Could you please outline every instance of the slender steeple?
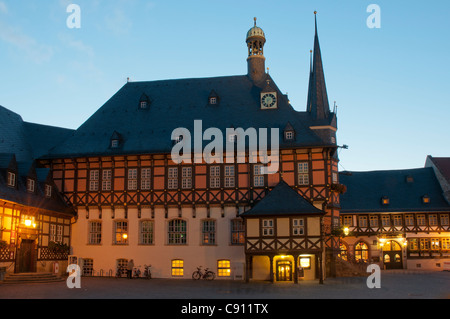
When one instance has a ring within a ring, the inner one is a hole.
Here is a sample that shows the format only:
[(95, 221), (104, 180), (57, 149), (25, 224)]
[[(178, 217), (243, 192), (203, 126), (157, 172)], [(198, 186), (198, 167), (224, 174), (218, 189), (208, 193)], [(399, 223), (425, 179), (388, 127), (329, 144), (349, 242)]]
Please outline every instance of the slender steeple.
[(314, 49), (312, 53), (311, 69), (310, 74), (307, 107), (307, 111), (311, 113), (314, 119), (324, 119), (329, 117), (330, 112), (328, 99), (323, 68), (321, 53), (318, 36), (317, 25), (317, 18), (316, 16), (317, 12), (314, 12), (315, 16), (315, 30)]

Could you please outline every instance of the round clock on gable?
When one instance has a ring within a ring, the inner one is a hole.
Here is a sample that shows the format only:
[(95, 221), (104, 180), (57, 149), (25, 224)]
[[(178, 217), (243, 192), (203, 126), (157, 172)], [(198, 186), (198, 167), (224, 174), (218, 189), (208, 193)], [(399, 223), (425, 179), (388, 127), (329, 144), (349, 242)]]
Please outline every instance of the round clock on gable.
[(277, 102), (276, 93), (266, 93), (262, 95), (261, 100), (261, 108), (276, 108), (277, 106)]

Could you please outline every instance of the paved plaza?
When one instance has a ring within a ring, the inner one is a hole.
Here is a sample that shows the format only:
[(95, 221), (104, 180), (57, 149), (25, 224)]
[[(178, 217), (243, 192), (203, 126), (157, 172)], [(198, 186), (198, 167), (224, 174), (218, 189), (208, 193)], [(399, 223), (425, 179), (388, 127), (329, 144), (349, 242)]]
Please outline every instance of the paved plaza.
[(368, 288), (365, 277), (339, 278), (327, 278), (322, 286), (317, 281), (301, 282), (297, 285), (292, 283), (249, 282), (216, 280), (212, 281), (177, 280), (169, 279), (153, 279), (149, 280), (139, 279), (91, 278), (81, 277), (81, 288), (68, 289), (65, 281), (56, 283), (36, 284), (0, 284), (0, 299), (251, 299), (255, 300), (262, 299), (450, 299), (450, 272), (431, 272), (381, 271), (381, 288)]

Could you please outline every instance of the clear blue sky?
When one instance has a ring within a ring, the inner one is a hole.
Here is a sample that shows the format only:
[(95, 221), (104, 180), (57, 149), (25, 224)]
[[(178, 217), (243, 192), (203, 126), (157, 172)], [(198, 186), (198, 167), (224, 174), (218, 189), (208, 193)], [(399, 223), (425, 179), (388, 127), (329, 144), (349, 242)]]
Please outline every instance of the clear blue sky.
[[(43, 1), (21, 0), (0, 0), (0, 105), (20, 114), (25, 121), (76, 129), (130, 79), (137, 81), (246, 74), (247, 70), (245, 36), (253, 24), (253, 17), (258, 17), (258, 25), (265, 31), (267, 40), (265, 48), (266, 64), (281, 90), (288, 93), (292, 104), (298, 110), (305, 111), (309, 66), (309, 50), (313, 47), (314, 25), (314, 10), (318, 11), (319, 33), (330, 105), (338, 104), (338, 144), (349, 144), (349, 150), (340, 150), (341, 170), (372, 170), (423, 167), (427, 155), (450, 157), (450, 18), (450, 1), (324, 0), (320, 1), (214, 0), (153, 0), (53, 0)], [(69, 29), (65, 23), (69, 14), (65, 10), (71, 2), (81, 6), (81, 29)], [(381, 29), (369, 29), (365, 21), (370, 14), (366, 10), (371, 3), (379, 5), (381, 12)]]

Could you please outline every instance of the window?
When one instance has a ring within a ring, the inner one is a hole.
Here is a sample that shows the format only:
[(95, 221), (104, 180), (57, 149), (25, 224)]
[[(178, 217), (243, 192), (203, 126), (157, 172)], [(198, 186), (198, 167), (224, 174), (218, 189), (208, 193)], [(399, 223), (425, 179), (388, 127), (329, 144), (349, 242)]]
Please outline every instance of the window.
[(154, 222), (149, 220), (145, 221), (141, 221), (140, 224), (140, 244), (147, 245), (153, 244), (154, 232)]
[(210, 97), (209, 100), (209, 104), (213, 105), (217, 104), (217, 97)]
[(254, 176), (253, 178), (255, 187), (260, 187), (264, 186), (264, 180), (263, 169), (263, 165), (254, 165), (254, 171), (253, 169)]
[(414, 238), (413, 239), (409, 239), (408, 241), (409, 245), (409, 249), (412, 250), (416, 250), (420, 249), (418, 247), (418, 239)]
[(299, 257), (299, 263), (301, 268), (306, 269), (311, 269), (311, 257)]
[(137, 173), (138, 169), (136, 168), (129, 168), (128, 171), (128, 180), (127, 184), (128, 186), (128, 190), (137, 190)]
[(384, 196), (381, 200), (382, 205), (388, 205), (390, 202), (389, 198), (386, 196)]
[(430, 245), (429, 238), (420, 238), (420, 250), (428, 250), (430, 249)]
[(85, 258), (83, 261), (82, 276), (93, 276), (93, 259)]
[(16, 183), (16, 175), (14, 174), (15, 173), (9, 172), (7, 174), (7, 185), (11, 187), (15, 187)]
[(353, 226), (352, 218), (351, 214), (350, 216), (343, 216), (343, 223), (342, 221), (343, 226)]
[(168, 244), (179, 245), (183, 245), (187, 243), (187, 232), (186, 221), (178, 219), (174, 219), (176, 220), (171, 220), (168, 224)]
[(348, 250), (347, 246), (343, 243), (341, 241), (340, 246), (340, 252), (338, 256), (343, 260), (346, 261), (348, 260)]
[(102, 238), (101, 234), (102, 226), (101, 222), (95, 221), (91, 222), (89, 222), (89, 244), (93, 245), (97, 245), (101, 244), (101, 238)]
[(141, 189), (144, 190), (150, 190), (151, 188), (151, 168), (142, 168), (141, 171)]
[(231, 220), (231, 244), (244, 244), (245, 240), (245, 236), (244, 223), (242, 219), (233, 219), (235, 220)]
[(128, 222), (126, 221), (116, 221), (115, 224), (115, 244), (119, 245), (128, 244)]
[(32, 179), (28, 178), (27, 181), (27, 191), (30, 192), (34, 192), (35, 188), (35, 181)]
[(112, 171), (113, 170), (108, 169), (102, 171), (102, 191), (110, 191), (111, 189)]
[(184, 274), (184, 261), (182, 260), (172, 260), (171, 266), (172, 270), (171, 272), (173, 277), (182, 277)]
[(62, 225), (50, 224), (50, 228), (49, 239), (51, 242), (55, 242), (62, 243), (63, 235), (63, 227)]
[(422, 198), (424, 204), (426, 204), (430, 203), (430, 197), (428, 195), (424, 195)]
[(168, 188), (171, 189), (177, 189), (178, 187), (178, 168), (176, 167), (172, 167), (168, 168)]
[(202, 244), (205, 245), (213, 245), (216, 243), (215, 238), (215, 232), (216, 224), (214, 220), (206, 220), (202, 221)]
[(447, 214), (442, 214), (441, 213), (440, 218), (441, 225), (449, 225), (449, 215)]
[(432, 238), (430, 239), (431, 243), (431, 250), (439, 250), (439, 238)]
[(359, 216), (358, 219), (359, 227), (367, 227), (367, 216)]
[(117, 262), (117, 268), (122, 270), (122, 274), (126, 274), (126, 272), (128, 265), (128, 260), (126, 259), (118, 259)]
[(420, 214), (418, 215), (417, 216), (417, 225), (420, 226), (424, 226), (426, 225), (426, 221), (425, 216), (424, 214)]
[(292, 234), (295, 236), (299, 236), (304, 235), (304, 219), (300, 218), (302, 219), (293, 219), (292, 222)]
[(119, 140), (117, 139), (112, 139), (111, 142), (111, 148), (114, 149), (119, 147)]
[(146, 109), (148, 104), (147, 101), (141, 101), (140, 104), (140, 108), (142, 109)]
[(211, 166), (210, 169), (210, 187), (213, 188), (219, 188), (220, 186), (220, 166)]
[(271, 219), (265, 219), (267, 220), (263, 220), (262, 232), (263, 236), (273, 236), (274, 234), (274, 221)]
[(406, 215), (405, 216), (405, 225), (408, 226), (414, 226), (414, 216), (412, 214), (408, 214)]
[(231, 274), (231, 264), (230, 260), (218, 260), (217, 268), (218, 270), (218, 277), (229, 277)]
[(309, 183), (309, 166), (307, 162), (301, 162), (299, 163), (298, 164), (298, 185), (308, 185)]
[(235, 187), (235, 167), (231, 165), (226, 165), (225, 168), (225, 185), (223, 186), (230, 188)]
[(384, 215), (381, 217), (382, 221), (382, 226), (385, 227), (389, 227), (391, 223), (390, 222), (390, 216), (388, 215)]
[(99, 183), (99, 170), (92, 170), (90, 171), (89, 184), (89, 190), (92, 191), (98, 191)]
[(45, 186), (45, 196), (49, 198), (52, 196), (52, 186), (47, 184)]
[(442, 243), (442, 250), (450, 250), (450, 238), (443, 238), (441, 239)]
[(378, 216), (371, 216), (369, 217), (370, 227), (374, 228), (372, 227), (378, 227), (379, 223), (378, 225)]
[(182, 187), (183, 189), (187, 189), (192, 188), (192, 167), (183, 167), (182, 170)]
[(358, 261), (367, 262), (369, 258), (369, 253), (368, 246), (367, 244), (363, 242), (360, 242), (355, 245), (355, 257), (356, 261)]
[(285, 134), (285, 139), (288, 140), (293, 140), (294, 138), (294, 132), (292, 131), (286, 131)]
[(429, 217), (429, 225), (432, 226), (436, 226), (438, 225), (437, 214), (430, 214)]
[(394, 215), (393, 218), (394, 226), (402, 226), (402, 216), (400, 215)]

